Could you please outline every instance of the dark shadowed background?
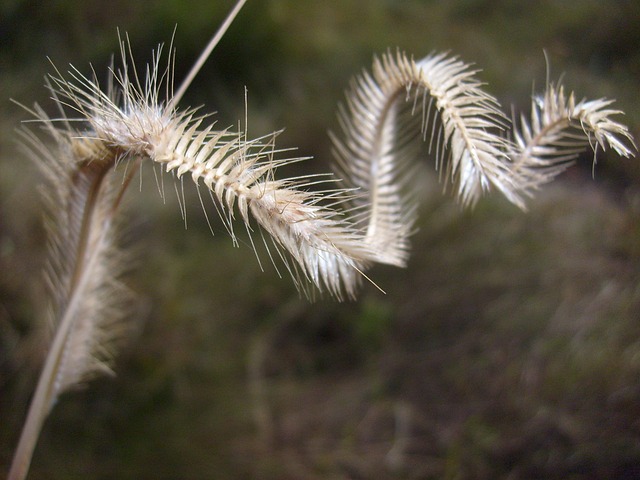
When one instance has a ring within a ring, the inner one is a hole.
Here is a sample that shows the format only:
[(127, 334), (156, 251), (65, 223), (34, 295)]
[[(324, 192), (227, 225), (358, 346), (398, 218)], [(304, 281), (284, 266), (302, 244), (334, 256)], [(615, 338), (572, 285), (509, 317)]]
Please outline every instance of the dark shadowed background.
[[(101, 378), (62, 398), (45, 425), (34, 458), (29, 479), (361, 479), (640, 479), (640, 168), (637, 159), (621, 160), (605, 151), (593, 173), (590, 151), (578, 163), (530, 202), (526, 214), (495, 194), (465, 212), (436, 184), (432, 161), (423, 162), (420, 220), (408, 269), (375, 268), (369, 274), (387, 294), (365, 284), (358, 301), (341, 304), (327, 298), (311, 304), (298, 296), (289, 278), (280, 279), (267, 263), (262, 273), (249, 245), (234, 248), (219, 221), (212, 237), (194, 192), (187, 191), (188, 225), (186, 232), (175, 197), (161, 202), (150, 167), (143, 172), (141, 188), (130, 188), (126, 240), (136, 248), (136, 267), (127, 280), (138, 296), (137, 332), (118, 358), (115, 378)], [(542, 88), (547, 77), (588, 98), (615, 98), (636, 138), (640, 137), (640, 2), (635, 1), (491, 0), (414, 1), (366, 0), (250, 0), (181, 103), (186, 107), (204, 105), (226, 127), (244, 118), (244, 88), (248, 91), (249, 137), (285, 128), (278, 144), (315, 159), (295, 167), (305, 172), (328, 172), (331, 158), (327, 129), (336, 129), (335, 110), (351, 77), (370, 65), (373, 55), (398, 47), (419, 58), (433, 51), (449, 51), (478, 66), (480, 78), (507, 109), (528, 111), (531, 93)], [(40, 281), (44, 240), (36, 169), (19, 149), (14, 131), (29, 114), (8, 100), (52, 108), (42, 77), (53, 70), (46, 56), (64, 72), (69, 61), (84, 72), (104, 72), (118, 46), (118, 30), (128, 33), (141, 69), (158, 43), (170, 42), (175, 28), (176, 76), (179, 82), (234, 2), (230, 1), (51, 1), (46, 7), (26, 0), (5, 0), (0, 5), (0, 478), (8, 467), (44, 354), (41, 341), (43, 297)]]

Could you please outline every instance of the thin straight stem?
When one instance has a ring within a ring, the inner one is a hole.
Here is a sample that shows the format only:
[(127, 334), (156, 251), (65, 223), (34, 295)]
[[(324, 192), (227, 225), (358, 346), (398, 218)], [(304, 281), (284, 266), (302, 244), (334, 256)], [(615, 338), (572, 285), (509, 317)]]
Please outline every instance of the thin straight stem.
[[(62, 362), (66, 343), (73, 326), (74, 317), (71, 313), (82, 299), (82, 284), (86, 281), (87, 273), (95, 259), (92, 253), (85, 259), (91, 236), (91, 225), (94, 220), (96, 206), (104, 188), (105, 176), (110, 172), (111, 164), (91, 172), (95, 177), (86, 195), (85, 204), (78, 248), (77, 259), (70, 289), (71, 294), (47, 357), (32, 400), (7, 479), (12, 480), (23, 480), (27, 476), (35, 447), (45, 420), (59, 393), (59, 387), (56, 383), (57, 374)], [(111, 223), (111, 218), (107, 218), (102, 221), (106, 225)]]
[(199, 57), (193, 66), (177, 91), (169, 103), (169, 108), (175, 108), (183, 96), (189, 86), (208, 58), (215, 47), (224, 35), (247, 0), (238, 0), (236, 4), (223, 23), (219, 28)]

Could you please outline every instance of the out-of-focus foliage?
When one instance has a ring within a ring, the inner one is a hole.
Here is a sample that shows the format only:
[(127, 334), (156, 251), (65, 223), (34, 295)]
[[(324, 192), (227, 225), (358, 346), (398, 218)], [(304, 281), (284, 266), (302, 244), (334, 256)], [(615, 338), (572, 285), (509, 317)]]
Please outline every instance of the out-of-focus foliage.
[[(288, 278), (278, 279), (273, 269), (261, 272), (248, 245), (235, 250), (219, 224), (212, 238), (193, 192), (188, 193), (188, 231), (184, 231), (176, 200), (160, 201), (151, 170), (143, 172), (142, 192), (130, 191), (130, 238), (139, 248), (137, 271), (130, 280), (141, 299), (139, 335), (118, 362), (116, 379), (102, 379), (63, 399), (48, 422), (37, 449), (30, 478), (469, 478), (625, 479), (640, 476), (640, 169), (637, 162), (602, 155), (592, 177), (590, 152), (578, 164), (531, 202), (525, 214), (498, 198), (483, 199), (474, 211), (461, 211), (431, 179), (432, 166), (425, 161), (422, 216), (409, 269), (377, 268), (371, 276), (388, 294), (366, 285), (358, 303), (338, 304), (326, 299), (311, 305), (298, 297)], [(326, 129), (336, 128), (335, 109), (350, 78), (369, 64), (373, 55), (398, 46), (420, 57), (434, 50), (449, 50), (478, 65), (491, 93), (517, 110), (528, 108), (532, 84), (543, 86), (548, 72), (543, 51), (547, 51), (552, 81), (564, 73), (564, 83), (587, 98), (615, 97), (637, 139), (640, 128), (640, 6), (639, 2), (474, 0), (442, 2), (418, 0), (250, 0), (182, 103), (219, 111), (219, 122), (231, 126), (244, 117), (244, 86), (248, 89), (249, 132), (257, 135), (285, 127), (279, 143), (316, 158), (295, 168), (327, 172), (331, 154)], [(90, 61), (100, 76), (118, 47), (116, 27), (129, 35), (141, 66), (158, 42), (170, 42), (175, 26), (176, 76), (179, 80), (234, 2), (230, 1), (53, 1), (44, 7), (32, 2), (16, 0), (0, 4), (0, 166), (0, 467), (8, 466), (42, 354), (42, 341), (35, 337), (43, 238), (35, 170), (17, 150), (12, 131), (27, 115), (7, 99), (49, 106), (41, 77), (51, 69), (45, 55), (64, 71), (68, 61), (87, 73)]]

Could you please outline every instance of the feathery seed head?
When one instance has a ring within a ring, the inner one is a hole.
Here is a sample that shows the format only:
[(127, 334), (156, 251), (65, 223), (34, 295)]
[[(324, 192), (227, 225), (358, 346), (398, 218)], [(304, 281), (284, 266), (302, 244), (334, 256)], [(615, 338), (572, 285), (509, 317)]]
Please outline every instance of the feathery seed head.
[[(102, 90), (97, 80), (91, 80), (72, 68), (71, 80), (66, 80), (62, 75), (52, 78), (54, 99), (81, 114), (79, 119), (90, 127), (82, 133), (68, 131), (66, 135), (74, 138), (83, 157), (99, 155), (86, 147), (95, 144), (106, 151), (99, 154), (115, 163), (121, 159), (135, 158), (146, 159), (159, 164), (179, 178), (188, 173), (197, 188), (201, 187), (200, 179), (208, 191), (227, 229), (235, 241), (234, 222), (236, 209), (250, 236), (253, 230), (250, 224), (252, 215), (261, 228), (272, 237), (272, 246), (278, 254), (269, 253), (270, 259), (281, 258), (301, 290), (306, 291), (308, 283), (341, 299), (345, 294), (353, 298), (364, 267), (373, 260), (384, 257), (380, 245), (364, 242), (364, 230), (351, 224), (346, 215), (341, 215), (332, 208), (340, 205), (339, 191), (325, 195), (334, 205), (322, 204), (323, 194), (306, 192), (300, 186), (319, 182), (303, 178), (292, 181), (274, 180), (277, 167), (300, 159), (277, 159), (274, 139), (276, 135), (250, 140), (242, 132), (234, 133), (228, 130), (214, 130), (214, 124), (205, 124), (205, 117), (194, 117), (194, 110), (178, 111), (170, 97), (165, 103), (160, 100), (160, 87), (171, 83), (169, 73), (159, 74), (159, 55), (155, 55), (144, 82), (139, 81), (133, 68), (128, 67), (128, 57), (123, 54), (121, 70), (110, 69), (111, 79), (106, 90)], [(123, 42), (122, 51), (128, 50)]]
[[(508, 124), (495, 98), (484, 92), (467, 64), (445, 55), (430, 55), (417, 63), (402, 53), (388, 54), (374, 60), (372, 74), (366, 73), (354, 81), (339, 117), (345, 139), (332, 136), (341, 174), (345, 180), (344, 199), (335, 203), (337, 196), (310, 193), (294, 182), (274, 180), (277, 167), (300, 159), (276, 159), (275, 136), (248, 140), (243, 132), (216, 129), (192, 110), (178, 111), (168, 86), (173, 84), (170, 68), (160, 69), (159, 51), (141, 83), (134, 68), (129, 67), (126, 42), (122, 42), (122, 67), (112, 74), (106, 90), (72, 68), (70, 81), (60, 75), (52, 78), (52, 93), (59, 104), (75, 110), (90, 129), (80, 133), (68, 127), (57, 131), (47, 118), (55, 137), (69, 139), (76, 159), (110, 161), (134, 157), (151, 160), (179, 178), (188, 173), (198, 189), (203, 183), (234, 242), (234, 209), (251, 235), (251, 215), (271, 238), (278, 254), (301, 287), (305, 279), (337, 296), (352, 295), (364, 268), (373, 262), (404, 265), (408, 256), (410, 235), (416, 211), (412, 195), (407, 191), (415, 140), (426, 139), (447, 184), (453, 184), (458, 198), (464, 205), (473, 205), (489, 188), (497, 188), (512, 202), (523, 207), (523, 196), (561, 171), (560, 165), (576, 151), (575, 137), (561, 132), (568, 127), (579, 127), (593, 143), (610, 146), (622, 155), (632, 154), (623, 140), (632, 141), (625, 127), (608, 119), (615, 111), (606, 109), (608, 101), (580, 102), (551, 86), (544, 97), (534, 100), (531, 127), (523, 119), (521, 132), (516, 131), (513, 143), (502, 133)], [(323, 195), (335, 204), (322, 204)], [(342, 214), (333, 209), (347, 207)], [(164, 87), (166, 100), (160, 99)]]
[(521, 116), (519, 124), (514, 121), (513, 135), (514, 139), (507, 152), (511, 160), (510, 174), (521, 195), (532, 196), (534, 191), (544, 184), (549, 182), (571, 165), (577, 156), (587, 148), (591, 148), (595, 154), (598, 148), (604, 149), (610, 147), (619, 155), (625, 157), (633, 156), (636, 148), (634, 141), (626, 126), (610, 118), (623, 112), (607, 108), (613, 101), (602, 99), (576, 102), (574, 94), (570, 93), (568, 98), (562, 85), (549, 84), (544, 94), (532, 97), (531, 119)]

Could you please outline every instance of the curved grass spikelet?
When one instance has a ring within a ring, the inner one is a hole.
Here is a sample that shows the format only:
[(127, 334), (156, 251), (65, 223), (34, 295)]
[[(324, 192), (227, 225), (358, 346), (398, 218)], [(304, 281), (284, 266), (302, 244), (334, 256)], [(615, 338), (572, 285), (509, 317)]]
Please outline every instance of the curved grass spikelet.
[(509, 164), (505, 149), (506, 142), (500, 133), (506, 123), (495, 99), (483, 91), (469, 66), (457, 59), (446, 55), (430, 55), (417, 63), (401, 51), (374, 59), (372, 73), (365, 72), (353, 82), (346, 96), (346, 105), (338, 112), (343, 136), (331, 135), (340, 170), (348, 185), (358, 188), (363, 193), (354, 200), (356, 208), (361, 210), (361, 223), (366, 230), (365, 241), (378, 253), (376, 260), (385, 263), (404, 265), (408, 252), (408, 239), (414, 220), (414, 206), (406, 187), (410, 176), (409, 163), (415, 156), (414, 146), (416, 141), (429, 139), (436, 158), (436, 167), (444, 172), (445, 182), (453, 184), (458, 198), (465, 205), (473, 205), (483, 192), (494, 186), (512, 198), (516, 189), (509, 174)]
[(309, 282), (318, 290), (326, 290), (338, 298), (353, 297), (363, 270), (374, 257), (373, 248), (361, 242), (362, 232), (333, 208), (340, 205), (339, 197), (348, 195), (346, 190), (337, 190), (327, 195), (307, 191), (306, 186), (321, 183), (314, 177), (300, 178), (295, 181), (275, 181), (275, 172), (279, 166), (303, 160), (299, 158), (275, 158), (285, 150), (276, 150), (274, 143), (277, 134), (249, 140), (245, 134), (227, 129), (220, 130), (205, 116), (197, 116), (194, 110), (177, 111), (171, 98), (163, 103), (160, 93), (170, 81), (170, 64), (161, 74), (160, 53), (155, 54), (144, 81), (139, 80), (127, 57), (127, 43), (122, 41), (123, 64), (117, 72), (112, 68), (110, 86), (104, 91), (96, 80), (87, 78), (74, 69), (69, 80), (60, 75), (53, 79), (56, 94), (67, 106), (80, 113), (91, 129), (90, 136), (98, 141), (120, 161), (133, 158), (152, 161), (177, 177), (189, 176), (197, 187), (207, 189), (227, 230), (235, 241), (235, 220), (244, 223), (246, 232), (253, 233), (252, 216), (260, 228), (272, 237), (271, 245), (278, 251), (269, 258), (283, 260), (300, 290), (305, 291)]
[(303, 188), (314, 179), (302, 177), (296, 180), (275, 180), (275, 171), (280, 166), (301, 160), (296, 158), (277, 160), (273, 156), (278, 153), (273, 144), (275, 137), (246, 140), (242, 134), (235, 134), (227, 130), (215, 131), (210, 126), (200, 131), (200, 119), (194, 122), (187, 116), (173, 130), (166, 130), (166, 137), (156, 145), (150, 146), (151, 160), (165, 165), (167, 172), (174, 172), (178, 178), (188, 174), (198, 188), (202, 183), (210, 191), (229, 233), (235, 238), (233, 222), (236, 218), (234, 208), (240, 213), (239, 219), (251, 236), (251, 216), (260, 228), (270, 235), (278, 257), (284, 262), (299, 289), (305, 291), (305, 284), (310, 282), (320, 291), (327, 290), (338, 299), (348, 296), (353, 298), (363, 270), (373, 254), (361, 240), (362, 235), (337, 211), (327, 206), (327, 200), (335, 200), (345, 193), (340, 190), (332, 192), (310, 192)]
[(542, 185), (550, 181), (571, 165), (573, 160), (587, 147), (591, 147), (595, 155), (598, 148), (611, 148), (622, 157), (634, 156), (635, 144), (633, 138), (626, 126), (613, 120), (612, 116), (622, 114), (622, 111), (608, 108), (614, 101), (603, 99), (576, 102), (573, 91), (567, 96), (562, 85), (548, 84), (545, 94), (533, 97), (530, 119), (522, 115), (519, 122), (513, 122), (520, 127), (513, 129), (514, 142), (509, 152), (513, 165), (511, 171), (524, 195), (530, 196)]
[(346, 95), (346, 105), (341, 107), (338, 114), (342, 135), (331, 134), (339, 171), (348, 186), (354, 187), (359, 193), (353, 200), (356, 224), (365, 232), (365, 241), (376, 253), (375, 261), (403, 266), (408, 255), (408, 239), (415, 217), (415, 207), (409, 187), (412, 161), (416, 158), (415, 144), (420, 140), (427, 141), (445, 185), (452, 184), (457, 197), (464, 206), (472, 205), (488, 190), (495, 187), (510, 201), (522, 209), (534, 190), (564, 170), (575, 156), (589, 145), (593, 150), (610, 147), (621, 156), (632, 156), (635, 145), (627, 127), (610, 118), (622, 112), (608, 108), (612, 102), (604, 99), (576, 102), (573, 94), (566, 96), (561, 86), (549, 85), (544, 95), (533, 99), (531, 121), (523, 116), (512, 134), (508, 128), (510, 123), (501, 111), (498, 101), (483, 90), (474, 70), (458, 59), (444, 54), (432, 54), (417, 62), (401, 52), (374, 58), (372, 73), (365, 72), (355, 79)]

